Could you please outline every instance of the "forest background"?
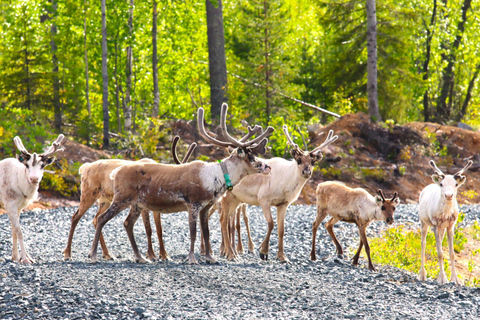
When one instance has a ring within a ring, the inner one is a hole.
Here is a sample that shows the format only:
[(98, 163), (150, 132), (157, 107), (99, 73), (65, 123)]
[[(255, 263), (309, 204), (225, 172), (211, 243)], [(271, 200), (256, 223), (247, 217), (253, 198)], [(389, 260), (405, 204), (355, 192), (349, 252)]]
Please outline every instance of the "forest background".
[[(165, 139), (165, 124), (179, 119), (194, 120), (197, 107), (202, 106), (210, 113), (209, 53), (207, 35), (206, 1), (171, 1), (105, 0), (106, 24), (108, 86), (102, 80), (102, 8), (99, 0), (0, 0), (0, 154), (7, 157), (15, 152), (12, 142), (14, 135), (23, 136), (28, 149), (38, 150), (45, 140), (61, 131), (78, 142), (98, 148), (106, 147), (103, 138), (104, 123), (103, 90), (108, 94), (108, 128), (111, 150), (129, 149), (142, 150), (131, 157), (154, 156), (157, 144)], [(272, 125), (278, 129), (285, 123), (292, 127), (297, 125), (305, 133), (309, 124), (326, 123), (335, 119), (285, 97), (293, 97), (339, 114), (367, 112), (367, 18), (365, 1), (283, 0), (237, 0), (222, 2), (228, 84), (229, 123), (238, 128), (251, 124)], [(432, 121), (451, 124), (461, 121), (478, 128), (480, 105), (478, 78), (480, 69), (479, 8), (470, 0), (455, 1), (439, 0), (384, 0), (376, 3), (378, 65), (378, 102), (381, 119), (398, 123), (417, 121)], [(285, 139), (281, 130), (276, 131), (270, 142), (273, 155), (283, 155)]]

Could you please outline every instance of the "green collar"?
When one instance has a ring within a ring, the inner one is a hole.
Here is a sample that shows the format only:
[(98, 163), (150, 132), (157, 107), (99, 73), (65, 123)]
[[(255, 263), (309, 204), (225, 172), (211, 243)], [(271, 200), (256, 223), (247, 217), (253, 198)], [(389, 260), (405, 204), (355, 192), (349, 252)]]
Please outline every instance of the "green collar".
[(222, 171), (224, 175), (226, 186), (228, 191), (232, 191), (233, 190), (233, 186), (231, 182), (229, 174), (226, 167), (225, 163), (224, 163), (220, 160), (217, 161), (220, 163), (220, 164)]

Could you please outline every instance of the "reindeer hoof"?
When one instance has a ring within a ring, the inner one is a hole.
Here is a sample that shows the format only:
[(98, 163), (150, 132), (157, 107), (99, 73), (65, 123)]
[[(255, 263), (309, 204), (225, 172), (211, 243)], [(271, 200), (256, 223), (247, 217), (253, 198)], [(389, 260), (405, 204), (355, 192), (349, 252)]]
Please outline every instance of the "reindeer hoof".
[(338, 253), (337, 258), (342, 259), (344, 259), (344, 255), (343, 254), (339, 254)]
[(265, 254), (261, 252), (260, 253), (260, 258), (265, 261), (269, 260), (268, 259), (268, 254), (269, 253)]
[(137, 263), (144, 264), (148, 264), (151, 263), (147, 260), (143, 258), (136, 258), (135, 261)]

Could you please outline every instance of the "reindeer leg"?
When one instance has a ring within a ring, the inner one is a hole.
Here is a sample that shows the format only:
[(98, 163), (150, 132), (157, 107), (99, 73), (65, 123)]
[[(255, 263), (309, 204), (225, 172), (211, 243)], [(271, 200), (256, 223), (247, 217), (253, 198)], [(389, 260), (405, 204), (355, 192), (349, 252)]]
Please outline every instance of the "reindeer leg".
[(242, 212), (248, 237), (248, 249), (249, 253), (253, 253), (254, 251), (254, 244), (252, 240), (249, 225), (249, 219), (247, 211), (247, 207), (246, 204), (242, 204)]
[(190, 249), (188, 257), (188, 263), (191, 264), (198, 264), (198, 262), (195, 256), (194, 251), (194, 244), (195, 244), (197, 229), (196, 231), (198, 217), (199, 213), (199, 209), (197, 209), (198, 205), (189, 208), (189, 219), (190, 241)]
[(244, 250), (241, 235), (241, 223), (240, 219), (241, 217), (241, 213), (242, 205), (241, 205), (237, 207), (235, 214), (236, 223), (235, 225), (238, 237), (236, 250), (238, 254), (244, 254)]
[(230, 239), (230, 247), (233, 254), (234, 259), (238, 257), (238, 254), (235, 247), (235, 219), (236, 209), (229, 217), (229, 223), (228, 227)]
[(268, 230), (267, 228), (267, 233), (265, 238), (260, 246), (259, 253), (260, 251), (260, 258), (263, 260), (268, 260), (269, 245), (269, 241), (271, 233), (274, 227), (274, 222), (271, 213), (271, 209), (269, 205), (261, 205), (264, 216), (267, 222)]
[(421, 225), (421, 268), (419, 272), (419, 280), (424, 281), (426, 280), (426, 276), (425, 263), (425, 256), (426, 238), (428, 231), (428, 227), (422, 220)]
[(336, 237), (333, 231), (333, 227), (335, 223), (339, 221), (337, 218), (332, 217), (325, 225), (325, 229), (326, 228), (334, 243), (335, 244), (338, 258), (344, 259), (343, 258), (343, 249)]
[(321, 209), (317, 205), (317, 213), (315, 221), (313, 222), (312, 231), (312, 247), (310, 255), (310, 257), (312, 261), (316, 261), (316, 234), (321, 223), (325, 218), (327, 214), (327, 210), (325, 209)]
[[(105, 242), (104, 238), (103, 233), (100, 233), (100, 239), (99, 239), (102, 249), (102, 255), (103, 259), (108, 260), (114, 260), (114, 257), (110, 254)], [(96, 214), (92, 222), (96, 229), (98, 217), (104, 213), (108, 208), (110, 206), (110, 202), (101, 202), (99, 205), (99, 209)]]
[(157, 258), (156, 257), (154, 253), (152, 239), (152, 230), (148, 210), (142, 210), (141, 212), (142, 220), (144, 225), (147, 238), (147, 242), (148, 246), (146, 258), (149, 260), (153, 261)]
[(361, 238), (360, 241), (358, 249), (355, 255), (354, 255), (352, 263), (354, 266), (358, 266), (358, 263), (361, 251), (363, 247), (363, 242)]
[(455, 283), (457, 285), (461, 285), (461, 283), (457, 276), (455, 266), (455, 256), (453, 243), (454, 233), (454, 225), (453, 225), (447, 228), (447, 236), (449, 251), (449, 255), (451, 267), (451, 281)]
[(281, 262), (285, 262), (288, 263), (289, 261), (284, 252), (284, 241), (285, 221), (285, 217), (288, 205), (283, 205), (285, 206), (281, 206), (277, 207), (277, 211), (278, 235), (278, 245), (277, 260), (278, 258)]
[(128, 235), (130, 242), (136, 258), (134, 262), (141, 263), (148, 263), (148, 261), (144, 259), (139, 251), (134, 235), (133, 228), (141, 213), (143, 216), (143, 211), (145, 211), (148, 216), (148, 211), (143, 210), (134, 204), (131, 208), (129, 213), (127, 217), (124, 222), (124, 226)]
[(165, 249), (164, 245), (163, 236), (163, 230), (161, 222), (161, 213), (159, 212), (153, 212), (155, 224), (156, 226), (157, 235), (159, 243), (159, 255), (160, 259), (169, 261), (170, 260), (171, 260), (168, 254)]
[(73, 236), (77, 225), (79, 221), (87, 211), (94, 203), (96, 199), (90, 192), (83, 190), (82, 191), (81, 201), (78, 209), (75, 213), (71, 218), (71, 225), (68, 237), (67, 244), (66, 248), (63, 250), (64, 258), (66, 261), (71, 259), (71, 248), (73, 240)]
[(206, 248), (205, 258), (207, 263), (215, 264), (217, 262), (213, 255), (212, 248), (211, 250), (209, 227), (208, 223), (209, 221), (209, 212), (211, 205), (210, 206), (204, 207), (200, 212), (200, 225), (202, 229), (202, 233), (205, 243), (205, 250)]
[(438, 260), (440, 271), (437, 280), (438, 284), (444, 284), (448, 282), (447, 278), (446, 277), (444, 269), (443, 256), (442, 241), (444, 237), (445, 233), (445, 228), (438, 228), (436, 225), (433, 229), (435, 236), (437, 252)]
[[(23, 263), (35, 263), (35, 261), (27, 254), (25, 245), (23, 240), (23, 236), (19, 221), (20, 211), (15, 208), (10, 207), (6, 207), (7, 212), (11, 223), (12, 229), (12, 241), (13, 245), (12, 256), (12, 260), (17, 261)], [(20, 254), (18, 250), (17, 243), (19, 243), (20, 249)]]
[(104, 225), (110, 220), (123, 210), (127, 208), (130, 204), (129, 202), (125, 202), (117, 203), (114, 202), (107, 210), (106, 212), (98, 217), (96, 222), (97, 222), (95, 235), (93, 241), (91, 250), (89, 254), (92, 263), (97, 263), (97, 254), (98, 244)]
[(200, 244), (200, 255), (206, 255), (205, 242), (204, 236), (203, 233), (202, 223), (202, 219), (199, 220), (200, 224), (200, 235), (201, 239)]
[(366, 254), (367, 252), (368, 262), (368, 268), (373, 271), (377, 271), (376, 270), (373, 265), (371, 260), (370, 249), (366, 235), (366, 226), (361, 224), (359, 226), (358, 224), (359, 230), (360, 238), (365, 248)]

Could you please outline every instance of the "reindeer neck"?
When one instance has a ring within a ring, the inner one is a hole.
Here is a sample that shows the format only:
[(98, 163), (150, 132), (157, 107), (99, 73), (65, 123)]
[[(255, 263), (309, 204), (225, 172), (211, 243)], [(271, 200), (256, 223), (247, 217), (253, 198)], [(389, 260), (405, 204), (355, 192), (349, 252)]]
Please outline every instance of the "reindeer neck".
[(239, 183), (244, 177), (248, 175), (248, 173), (245, 168), (241, 165), (237, 163), (229, 157), (229, 158), (225, 159), (221, 161), (223, 166), (225, 167), (230, 179), (232, 186), (234, 186)]

